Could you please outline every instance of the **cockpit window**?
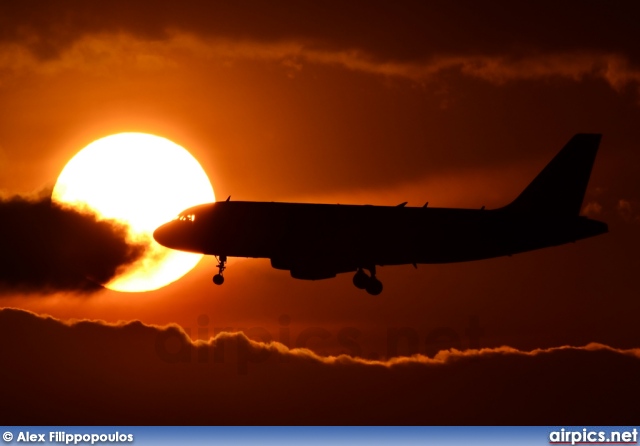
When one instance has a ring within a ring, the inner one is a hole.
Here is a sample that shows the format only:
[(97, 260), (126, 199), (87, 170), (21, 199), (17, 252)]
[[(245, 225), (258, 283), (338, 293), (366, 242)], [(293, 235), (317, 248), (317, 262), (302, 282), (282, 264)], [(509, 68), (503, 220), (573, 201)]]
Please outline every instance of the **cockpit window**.
[(179, 221), (183, 221), (194, 222), (195, 220), (195, 214), (182, 214), (177, 217), (177, 218)]

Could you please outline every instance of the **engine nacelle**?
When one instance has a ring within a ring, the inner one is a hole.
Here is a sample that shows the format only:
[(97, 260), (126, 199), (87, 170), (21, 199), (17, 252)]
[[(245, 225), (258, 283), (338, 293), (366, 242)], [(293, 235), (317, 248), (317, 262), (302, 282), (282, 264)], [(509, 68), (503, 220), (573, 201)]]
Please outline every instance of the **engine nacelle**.
[(274, 269), (285, 270), (290, 270), (291, 268), (291, 262), (285, 259), (281, 258), (272, 258), (270, 259), (271, 265)]
[(332, 278), (336, 276), (336, 272), (332, 270), (323, 269), (319, 268), (307, 267), (296, 267), (292, 269), (291, 268), (290, 273), (293, 278), (305, 280), (319, 280)]
[(334, 269), (328, 269), (326, 263), (305, 263), (301, 264), (291, 260), (292, 259), (276, 258), (271, 259), (271, 266), (276, 269), (285, 270), (289, 270), (292, 277), (297, 279), (308, 280), (316, 280), (327, 279), (335, 277), (338, 271)]

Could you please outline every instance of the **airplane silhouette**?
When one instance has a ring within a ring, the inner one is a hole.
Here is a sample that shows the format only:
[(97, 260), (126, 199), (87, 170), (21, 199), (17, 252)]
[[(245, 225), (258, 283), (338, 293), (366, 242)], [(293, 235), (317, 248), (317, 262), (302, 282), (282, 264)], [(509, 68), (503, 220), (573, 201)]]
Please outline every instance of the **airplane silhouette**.
[(355, 272), (353, 284), (373, 295), (379, 295), (384, 287), (376, 275), (376, 266), (460, 262), (505, 256), (563, 244), (605, 233), (609, 230), (605, 223), (579, 215), (586, 188), (601, 138), (600, 134), (576, 134), (512, 203), (497, 209), (473, 209), (406, 207), (406, 202), (395, 206), (310, 204), (295, 203), (225, 201), (199, 205), (181, 212), (176, 219), (159, 227), (153, 234), (157, 242), (169, 248), (217, 256), (219, 272), (212, 278), (215, 284), (222, 285), (228, 256), (239, 257), (269, 258), (273, 268), (290, 271), (291, 276), (298, 279), (314, 280), (331, 278), (340, 273)]

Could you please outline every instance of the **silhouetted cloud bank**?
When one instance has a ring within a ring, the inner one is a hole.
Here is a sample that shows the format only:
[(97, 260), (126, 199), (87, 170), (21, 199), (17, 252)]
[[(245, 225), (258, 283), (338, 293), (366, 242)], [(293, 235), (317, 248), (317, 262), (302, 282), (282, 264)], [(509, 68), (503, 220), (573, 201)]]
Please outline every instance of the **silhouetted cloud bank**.
[(92, 214), (79, 212), (53, 203), (48, 197), (32, 200), (21, 197), (14, 197), (0, 200), (0, 293), (48, 293), (60, 291), (91, 292), (102, 288), (100, 284), (105, 283), (115, 276), (119, 268), (135, 261), (146, 251), (143, 244), (132, 244), (127, 241), (127, 228), (115, 221), (99, 220)]
[[(96, 4), (71, 0), (56, 2), (55, 6), (42, 0), (27, 2), (3, 2), (0, 6), (0, 42), (26, 42), (44, 57), (54, 57), (61, 48), (90, 33), (120, 32), (129, 33), (151, 39), (164, 39), (175, 30), (230, 39), (255, 40), (270, 42), (301, 41), (310, 47), (324, 49), (346, 48), (351, 50), (368, 52), (378, 59), (403, 61), (429, 58), (437, 53), (448, 54), (474, 53), (501, 54), (507, 51), (518, 53), (562, 52), (591, 49), (606, 53), (623, 51), (637, 57), (635, 17), (639, 8), (635, 3), (620, 4), (614, 10), (598, 2), (566, 1), (560, 9), (556, 2), (542, 1), (529, 6), (501, 0), (487, 4), (470, 1), (450, 3), (427, 3), (410, 0), (396, 3), (356, 2), (338, 7), (331, 3), (285, 1), (274, 4), (251, 1), (240, 4), (216, 1), (206, 3), (196, 0), (163, 3), (144, 1), (132, 3), (119, 0), (105, 4)], [(615, 32), (594, 32), (593, 23)]]
[(640, 350), (620, 350), (597, 344), (580, 347), (564, 347), (526, 352), (504, 348), (444, 352), (432, 359), (420, 355), (377, 362), (344, 356), (323, 358), (306, 349), (289, 349), (281, 344), (255, 342), (240, 333), (221, 333), (208, 342), (192, 342), (178, 326), (156, 327), (136, 322), (112, 324), (96, 321), (65, 322), (12, 308), (0, 311), (0, 356), (5, 359), (0, 375), (5, 383), (6, 423), (18, 425), (41, 424), (190, 424), (465, 424), (543, 424), (548, 425), (633, 424), (640, 387), (637, 380), (640, 369)]

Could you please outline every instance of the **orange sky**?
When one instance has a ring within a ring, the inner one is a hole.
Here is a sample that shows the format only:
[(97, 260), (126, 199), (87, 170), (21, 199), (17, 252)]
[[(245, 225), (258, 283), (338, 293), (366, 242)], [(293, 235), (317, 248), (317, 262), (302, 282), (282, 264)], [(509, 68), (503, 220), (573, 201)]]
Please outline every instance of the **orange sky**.
[[(385, 357), (389, 351), (389, 331), (406, 326), (419, 336), (418, 352), (406, 343), (399, 346), (400, 354), (429, 353), (435, 346), (471, 348), (466, 332), (473, 317), (482, 328), (480, 347), (508, 345), (525, 350), (600, 342), (615, 348), (639, 347), (640, 335), (636, 329), (640, 235), (640, 150), (640, 48), (637, 43), (637, 7), (610, 9), (602, 2), (529, 3), (494, 2), (485, 6), (474, 2), (385, 4), (353, 3), (341, 6), (313, 2), (251, 3), (244, 7), (191, 1), (165, 4), (110, 2), (108, 7), (66, 0), (49, 7), (41, 2), (0, 5), (0, 191), (5, 198), (51, 188), (64, 165), (78, 150), (97, 138), (124, 131), (146, 132), (165, 137), (187, 148), (203, 165), (219, 199), (390, 204), (409, 201), (409, 206), (496, 207), (510, 202), (575, 132), (595, 132), (604, 134), (585, 200), (591, 217), (608, 222), (611, 233), (570, 245), (505, 258), (464, 264), (387, 267), (378, 270), (386, 289), (380, 297), (365, 296), (352, 287), (350, 274), (319, 282), (296, 281), (264, 260), (231, 259), (222, 288), (211, 285), (216, 260), (208, 258), (181, 280), (159, 291), (129, 295), (106, 290), (91, 295), (3, 293), (0, 306), (24, 309), (64, 319), (138, 320), (150, 324), (178, 323), (197, 340), (225, 328), (236, 330), (262, 327), (278, 341), (284, 333), (320, 354), (350, 353), (337, 335), (347, 327), (358, 330), (358, 353), (367, 358)], [(440, 328), (460, 339), (429, 344)], [(287, 314), (290, 324), (278, 322)]]

